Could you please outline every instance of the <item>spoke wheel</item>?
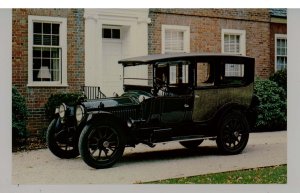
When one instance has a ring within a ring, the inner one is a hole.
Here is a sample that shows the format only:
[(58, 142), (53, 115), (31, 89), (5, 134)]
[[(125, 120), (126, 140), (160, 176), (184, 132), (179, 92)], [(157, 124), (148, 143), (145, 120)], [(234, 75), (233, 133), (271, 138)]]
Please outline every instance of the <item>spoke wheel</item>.
[(181, 145), (188, 149), (194, 149), (198, 147), (204, 140), (195, 140), (191, 141), (183, 141), (179, 142)]
[(68, 128), (61, 124), (59, 119), (56, 119), (52, 120), (47, 130), (46, 138), (48, 147), (51, 152), (56, 156), (63, 159), (69, 159), (77, 157), (79, 155), (78, 144), (78, 140), (76, 135), (75, 128)]
[(249, 138), (249, 126), (245, 116), (240, 112), (238, 111), (233, 111), (228, 113), (228, 114), (224, 116), (219, 125), (219, 133), (217, 137), (217, 145), (220, 151), (225, 154), (237, 154), (243, 151), (243, 150), (246, 146)]
[(80, 136), (79, 143), (79, 150), (82, 157), (86, 164), (94, 168), (98, 169), (110, 167), (122, 156), (125, 148), (124, 137), (119, 128), (119, 127), (109, 124), (103, 125), (87, 125), (82, 132)]

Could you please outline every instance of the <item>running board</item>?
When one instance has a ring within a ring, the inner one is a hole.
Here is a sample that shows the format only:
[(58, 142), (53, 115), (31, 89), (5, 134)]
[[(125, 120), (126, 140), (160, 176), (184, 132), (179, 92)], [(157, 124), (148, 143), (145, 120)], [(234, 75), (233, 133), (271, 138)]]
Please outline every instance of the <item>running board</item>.
[(215, 140), (216, 138), (216, 136), (206, 137), (208, 136), (197, 135), (194, 135), (190, 136), (186, 136), (172, 137), (170, 141), (186, 141), (201, 140)]
[(161, 140), (153, 142), (153, 144), (165, 142), (187, 141), (202, 140), (214, 140), (218, 137), (214, 136), (211, 136), (209, 137), (202, 135), (192, 135), (188, 136), (181, 136), (173, 137), (163, 140)]

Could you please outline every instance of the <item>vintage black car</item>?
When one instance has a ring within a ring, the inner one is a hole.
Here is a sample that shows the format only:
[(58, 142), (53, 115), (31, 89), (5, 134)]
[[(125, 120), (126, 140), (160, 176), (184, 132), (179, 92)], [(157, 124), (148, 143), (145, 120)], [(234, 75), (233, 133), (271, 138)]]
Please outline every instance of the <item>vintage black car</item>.
[[(110, 167), (122, 157), (125, 147), (133, 147), (141, 143), (153, 147), (156, 143), (172, 141), (177, 141), (186, 148), (197, 148), (205, 139), (216, 140), (218, 149), (224, 154), (240, 154), (247, 145), (250, 130), (255, 122), (257, 101), (253, 93), (253, 86), (255, 67), (255, 58), (237, 55), (185, 53), (177, 54), (167, 54), (151, 55), (120, 60), (119, 63), (123, 65), (123, 77), (124, 93), (116, 97), (91, 100), (81, 98), (76, 106), (67, 106), (63, 103), (57, 110), (57, 118), (50, 123), (47, 133), (48, 148), (57, 156), (61, 158), (74, 158), (80, 154), (83, 160), (90, 166), (97, 169)], [(140, 77), (136, 70), (142, 66), (149, 70), (148, 77)]]

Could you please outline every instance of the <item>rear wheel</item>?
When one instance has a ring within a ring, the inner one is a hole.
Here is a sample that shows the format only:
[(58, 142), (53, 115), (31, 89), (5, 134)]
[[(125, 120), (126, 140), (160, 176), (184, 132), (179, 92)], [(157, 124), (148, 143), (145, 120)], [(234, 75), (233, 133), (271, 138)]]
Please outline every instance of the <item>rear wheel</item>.
[(230, 112), (221, 119), (223, 120), (220, 121), (218, 129), (219, 129), (219, 133), (216, 140), (218, 148), (222, 153), (227, 154), (237, 154), (243, 151), (243, 150), (246, 146), (249, 138), (249, 125), (244, 114), (242, 112), (238, 111), (235, 110)]
[(79, 155), (78, 144), (78, 136), (77, 136), (74, 128), (69, 128), (62, 124), (61, 124), (59, 119), (58, 118), (52, 120), (47, 130), (46, 138), (48, 147), (51, 152), (58, 157), (64, 159), (68, 159), (77, 157)]
[(91, 167), (98, 169), (106, 168), (110, 167), (118, 161), (122, 156), (124, 151), (125, 145), (125, 139), (120, 128), (118, 126), (108, 123), (107, 124), (87, 125), (83, 130), (80, 136), (79, 143), (79, 150), (82, 157), (85, 163)]
[(198, 147), (204, 140), (195, 140), (191, 141), (183, 141), (179, 142), (181, 145), (188, 149), (194, 149)]

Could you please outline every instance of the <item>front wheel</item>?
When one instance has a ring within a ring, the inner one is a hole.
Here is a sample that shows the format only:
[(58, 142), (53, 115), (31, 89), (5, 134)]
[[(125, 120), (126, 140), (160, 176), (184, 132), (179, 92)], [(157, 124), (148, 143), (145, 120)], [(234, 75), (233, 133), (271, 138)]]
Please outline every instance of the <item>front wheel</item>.
[(249, 125), (245, 116), (242, 112), (238, 111), (232, 111), (228, 113), (228, 114), (224, 116), (220, 122), (218, 127), (219, 131), (216, 142), (219, 150), (224, 154), (237, 154), (241, 153), (246, 146), (249, 138)]
[(61, 124), (59, 119), (58, 118), (52, 120), (47, 130), (46, 138), (48, 147), (51, 152), (56, 156), (63, 159), (69, 159), (77, 157), (79, 155), (78, 144), (78, 137), (75, 132), (74, 128), (69, 128), (62, 124)]
[(80, 154), (87, 165), (96, 169), (99, 169), (111, 167), (114, 164), (122, 157), (124, 151), (125, 145), (125, 140), (121, 130), (119, 127), (109, 123), (107, 124), (87, 125), (83, 130), (80, 136), (79, 141), (79, 148)]

